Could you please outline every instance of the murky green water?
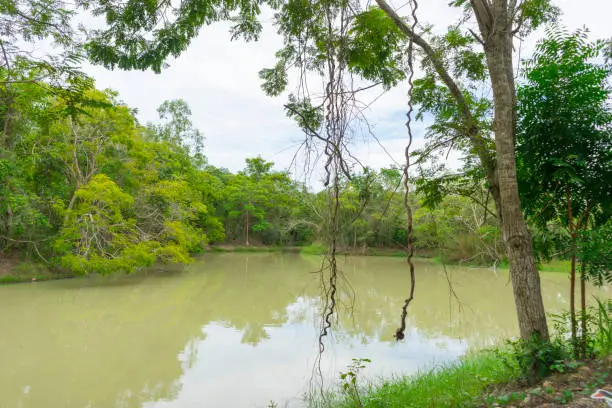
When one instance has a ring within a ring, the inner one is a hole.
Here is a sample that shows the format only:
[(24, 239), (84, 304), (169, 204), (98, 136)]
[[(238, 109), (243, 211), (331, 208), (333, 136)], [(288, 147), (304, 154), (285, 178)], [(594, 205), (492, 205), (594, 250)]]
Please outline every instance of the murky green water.
[[(265, 407), (271, 399), (283, 406), (298, 406), (311, 378), (317, 352), (319, 279), (314, 272), (320, 263), (317, 257), (273, 254), (212, 254), (185, 268), (143, 275), (77, 279), (0, 287), (0, 408), (88, 407)], [(395, 344), (392, 338), (403, 297), (407, 294), (408, 277), (405, 261), (398, 258), (363, 258), (341, 259), (344, 273), (339, 319), (321, 364), (325, 376), (332, 377), (354, 357), (366, 357), (374, 361), (364, 373), (372, 379), (380, 375), (413, 372), (419, 367), (457, 358), (469, 347), (483, 345), (496, 338), (516, 335), (517, 326), (508, 274), (485, 269), (449, 268), (449, 275), (460, 302), (449, 297), (448, 281), (439, 265), (418, 262), (416, 299), (411, 308), (406, 342)], [(548, 312), (567, 308), (567, 277), (563, 274), (546, 274), (541, 278)], [(610, 287), (599, 293), (610, 297)]]

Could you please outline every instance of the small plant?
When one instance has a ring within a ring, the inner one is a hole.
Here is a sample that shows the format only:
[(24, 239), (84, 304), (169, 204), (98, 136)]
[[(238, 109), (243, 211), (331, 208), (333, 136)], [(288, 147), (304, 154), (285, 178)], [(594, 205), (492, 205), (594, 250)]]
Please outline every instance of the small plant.
[[(535, 335), (528, 340), (508, 341), (511, 348), (510, 358), (518, 365), (521, 377), (533, 383), (555, 372), (565, 372), (575, 368), (573, 362), (568, 362), (570, 354), (566, 342), (558, 338), (546, 341), (542, 339), (539, 336)], [(512, 361), (507, 361), (509, 356), (505, 356), (505, 363), (512, 366)]]
[(358, 387), (358, 376), (360, 371), (365, 368), (367, 363), (371, 363), (371, 359), (361, 358), (357, 359), (353, 357), (352, 363), (347, 366), (347, 371), (340, 373), (340, 377), (342, 390), (349, 400), (350, 400), (358, 407), (363, 407)]
[(575, 361), (571, 361), (559, 360), (550, 365), (550, 371), (552, 372), (565, 373), (574, 371), (582, 364), (580, 363)]
[(493, 402), (497, 405), (502, 406), (506, 406), (517, 402), (522, 401), (526, 398), (524, 393), (516, 392), (511, 392), (511, 393), (499, 396), (492, 401), (489, 402)]
[(594, 314), (595, 314), (594, 320), (595, 332), (593, 336), (593, 347), (596, 354), (603, 355), (608, 355), (612, 354), (612, 299), (609, 299), (605, 302), (595, 297), (597, 304)]
[(573, 340), (570, 336), (570, 316), (569, 312), (565, 312), (558, 314), (551, 314), (553, 321), (554, 332), (557, 339), (568, 344), (568, 350), (571, 350), (571, 355), (576, 359), (588, 358), (598, 356), (604, 356), (612, 354), (612, 299), (605, 301), (595, 298), (596, 306), (586, 309), (584, 317), (581, 312), (578, 317), (578, 320), (586, 323), (587, 331), (583, 333), (581, 328), (577, 333), (577, 337)]
[(572, 391), (565, 389), (564, 389), (561, 395), (556, 398), (556, 401), (560, 402), (562, 404), (566, 404), (572, 401), (573, 399), (573, 395)]
[(607, 382), (608, 378), (610, 374), (606, 372), (602, 372), (600, 373), (596, 373), (592, 382), (591, 381), (588, 385), (589, 390), (593, 390), (595, 389), (602, 388)]

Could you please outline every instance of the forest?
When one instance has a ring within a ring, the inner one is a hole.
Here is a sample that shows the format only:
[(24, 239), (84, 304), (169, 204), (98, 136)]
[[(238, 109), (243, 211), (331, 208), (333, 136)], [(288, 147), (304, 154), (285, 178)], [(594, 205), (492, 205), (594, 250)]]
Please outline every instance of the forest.
[[(139, 124), (134, 109), (123, 104), (116, 91), (95, 89), (91, 78), (79, 77), (78, 87), (66, 89), (34, 78), (44, 69), (17, 59), (4, 61), (3, 89), (0, 215), (1, 219), (0, 252), (6, 256), (48, 265), (51, 269), (78, 274), (128, 272), (160, 262), (190, 262), (193, 256), (220, 245), (307, 247), (305, 251), (324, 251), (323, 237), (329, 235), (326, 213), (330, 204), (325, 190), (313, 191), (286, 172), (273, 170), (274, 164), (259, 157), (247, 158), (244, 169), (236, 174), (207, 164), (204, 132), (193, 127), (190, 107), (182, 100), (165, 101), (158, 109), (159, 122)], [(525, 69), (525, 83), (519, 86), (518, 171), (522, 197), (534, 239), (534, 246), (541, 260), (577, 258), (585, 271), (600, 280), (609, 279), (610, 252), (606, 249), (611, 235), (610, 211), (612, 111), (609, 104), (610, 65), (593, 61), (593, 55), (602, 50), (601, 44), (588, 42), (580, 32), (542, 43), (542, 54)], [(440, 257), (448, 261), (487, 265), (507, 262), (495, 208), (481, 170), (469, 159), (460, 171), (452, 171), (437, 162), (421, 160), (423, 152), (414, 152), (417, 161), (409, 187), (414, 226), (414, 245), (418, 255)], [(340, 182), (338, 248), (351, 253), (402, 252), (407, 242), (402, 168), (392, 166), (381, 169), (365, 168)], [(420, 83), (417, 98), (436, 97), (430, 84)], [(539, 103), (552, 93), (564, 100)], [(547, 71), (559, 65), (557, 77), (548, 77)], [(554, 59), (563, 46), (562, 63)], [(562, 78), (572, 78), (572, 82), (563, 85)], [(439, 143), (432, 132), (431, 145)], [(557, 128), (546, 127), (553, 120)], [(569, 92), (579, 86), (582, 92)]]
[[(312, 192), (285, 172), (271, 170), (274, 164), (259, 157), (247, 159), (244, 170), (236, 174), (207, 164), (202, 133), (191, 125), (190, 108), (181, 100), (164, 102), (159, 108), (160, 123), (141, 125), (115, 92), (88, 89), (80, 95), (82, 99), (71, 105), (48, 88), (36, 83), (11, 85), (14, 99), (9, 127), (14, 133), (5, 139), (2, 163), (2, 251), (80, 274), (130, 272), (157, 262), (189, 262), (192, 256), (219, 244), (281, 246), (323, 245), (320, 237), (325, 235), (326, 192)], [(441, 247), (457, 261), (493, 262), (502, 260), (499, 232), (482, 181), (448, 181), (451, 187), (470, 189), (465, 195), (450, 194), (434, 205), (428, 206), (424, 194), (415, 199), (415, 231), (418, 248), (429, 254)], [(367, 253), (367, 248), (402, 249), (406, 242), (401, 169), (389, 169), (367, 170), (343, 182), (340, 199), (341, 229), (340, 246), (350, 251)]]

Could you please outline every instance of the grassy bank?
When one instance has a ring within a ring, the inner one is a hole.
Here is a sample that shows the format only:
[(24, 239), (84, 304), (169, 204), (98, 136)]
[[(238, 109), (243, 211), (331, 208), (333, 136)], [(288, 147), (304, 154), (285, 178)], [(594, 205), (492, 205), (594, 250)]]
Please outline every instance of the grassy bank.
[[(305, 255), (324, 255), (326, 251), (326, 246), (321, 244), (312, 244), (304, 246), (275, 246), (253, 245), (249, 246), (235, 245), (221, 245), (209, 246), (208, 251), (215, 253), (225, 253), (232, 252), (241, 253), (245, 252), (250, 253), (272, 252), (289, 253), (299, 253)], [(364, 256), (384, 256), (401, 257), (405, 256), (404, 250), (393, 248), (375, 248), (357, 249), (347, 248), (338, 250), (337, 254), (341, 255)]]
[(0, 261), (0, 284), (6, 284), (26, 282), (43, 281), (67, 278), (73, 277), (74, 275), (54, 271), (44, 264), (30, 261), (24, 261), (12, 258), (7, 258)]
[(602, 402), (589, 399), (590, 395), (599, 388), (612, 389), (612, 358), (608, 356), (580, 362), (568, 362), (564, 369), (556, 372), (536, 383), (530, 384), (524, 380), (517, 365), (510, 364), (508, 352), (481, 351), (466, 357), (457, 363), (421, 372), (413, 376), (393, 378), (358, 391), (350, 384), (324, 402), (318, 400), (309, 402), (309, 408), (441, 408), (462, 407), (466, 408), (487, 407), (557, 407), (561, 406), (576, 407), (603, 407)]
[[(413, 376), (397, 377), (363, 386), (360, 371), (366, 366), (362, 360), (356, 360), (340, 376), (340, 386), (336, 393), (331, 393), (325, 401), (314, 399), (308, 402), (311, 408), (405, 408), (498, 407), (502, 406), (525, 407), (555, 407), (563, 405), (576, 408), (601, 407), (603, 403), (588, 398), (596, 389), (603, 388), (612, 391), (612, 299), (597, 300), (597, 306), (588, 310), (589, 330), (585, 340), (585, 352), (571, 342), (566, 333), (559, 331), (548, 343), (537, 340), (508, 342), (501, 346), (470, 353), (454, 363), (422, 371)], [(589, 356), (587, 360), (575, 361), (576, 355)], [(566, 327), (568, 321), (555, 321)], [(539, 366), (537, 374), (531, 369)]]
[(496, 385), (505, 384), (518, 380), (519, 372), (517, 368), (504, 364), (496, 353), (483, 351), (466, 357), (454, 364), (444, 366), (421, 372), (413, 376), (393, 378), (378, 384), (371, 385), (363, 391), (359, 391), (360, 395), (349, 387), (345, 387), (345, 391), (326, 403), (312, 402), (311, 407), (321, 407), (326, 406), (335, 408), (364, 407), (380, 408), (403, 407), (462, 407), (473, 406), (486, 390)]
[[(305, 246), (282, 247), (272, 246), (251, 246), (247, 247), (241, 246), (215, 246), (210, 248), (211, 252), (280, 252), (299, 253), (305, 255), (325, 255), (327, 248), (324, 244), (313, 243)], [(365, 256), (405, 257), (406, 253), (403, 249), (393, 248), (385, 248), (368, 247), (364, 248), (341, 248), (336, 252), (340, 255)], [(552, 272), (569, 273), (570, 267), (570, 261), (566, 260), (553, 260), (553, 261), (542, 263), (538, 265), (538, 269), (543, 272)], [(435, 249), (430, 249), (416, 248), (414, 258), (430, 259), (435, 263), (442, 264), (444, 260), (439, 255), (439, 250)], [(485, 265), (471, 262), (455, 261), (451, 256), (450, 259), (444, 259), (445, 265), (460, 265), (474, 267), (490, 267), (490, 264)], [(509, 269), (508, 261), (502, 261), (495, 266), (499, 269)]]
[(302, 247), (292, 246), (273, 246), (255, 245), (251, 246), (233, 245), (215, 245), (207, 248), (205, 252), (207, 251), (213, 253), (283, 253), (300, 253)]
[[(212, 252), (272, 252), (299, 253), (303, 255), (325, 255), (327, 248), (324, 244), (313, 243), (305, 246), (292, 246), (288, 247), (276, 246), (263, 246), (259, 245), (251, 246), (231, 246), (227, 245), (219, 246), (212, 246), (208, 249)], [(406, 257), (406, 251), (396, 248), (382, 248), (369, 247), (365, 248), (344, 248), (337, 251), (338, 255), (365, 256)], [(538, 269), (542, 272), (550, 272), (569, 273), (570, 267), (570, 262), (566, 260), (553, 260), (553, 261), (542, 263), (538, 265)], [(415, 251), (415, 258), (428, 259), (435, 263), (442, 264), (443, 262), (437, 249), (421, 249), (417, 248)], [(489, 267), (492, 265), (484, 265), (476, 263), (456, 261), (449, 259), (444, 260), (445, 265), (459, 265), (473, 267)], [(495, 266), (499, 269), (509, 269), (508, 261), (503, 261)]]

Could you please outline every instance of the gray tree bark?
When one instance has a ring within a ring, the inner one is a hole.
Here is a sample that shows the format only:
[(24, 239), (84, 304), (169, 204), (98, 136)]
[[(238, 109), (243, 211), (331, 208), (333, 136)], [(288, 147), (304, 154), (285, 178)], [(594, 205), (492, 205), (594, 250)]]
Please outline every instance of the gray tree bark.
[(472, 0), (473, 6), (484, 42), (484, 48), (494, 97), (494, 129), (496, 153), (496, 173), (499, 189), (500, 207), (499, 212), (501, 216), (500, 223), (510, 265), (510, 271), (521, 336), (524, 340), (536, 334), (543, 338), (548, 338), (548, 330), (541, 291), (540, 278), (534, 259), (531, 235), (527, 228), (521, 209), (518, 187), (515, 150), (516, 118), (516, 93), (513, 73), (512, 46), (513, 12), (509, 9), (507, 0), (494, 0), (491, 5), (483, 0)]

